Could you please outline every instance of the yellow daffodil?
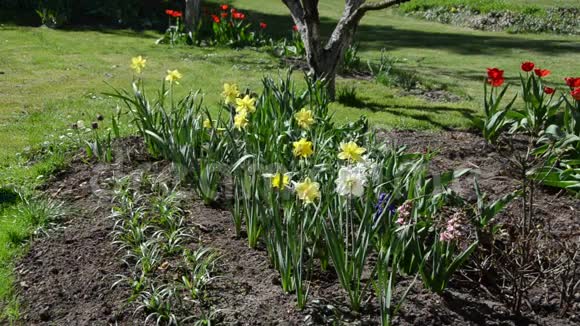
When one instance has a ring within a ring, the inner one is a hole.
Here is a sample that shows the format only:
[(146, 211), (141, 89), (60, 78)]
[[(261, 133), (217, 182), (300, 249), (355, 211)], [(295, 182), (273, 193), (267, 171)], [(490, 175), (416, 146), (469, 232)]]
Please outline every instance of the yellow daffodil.
[(320, 190), (319, 192), (320, 185), (316, 182), (312, 182), (310, 178), (306, 178), (303, 182), (296, 183), (295, 188), (297, 196), (300, 200), (303, 200), (305, 204), (313, 203), (316, 199), (320, 198)]
[(256, 109), (255, 105), (256, 99), (252, 98), (248, 95), (247, 95), (243, 98), (238, 98), (234, 101), (236, 101), (236, 112), (247, 111), (245, 112), (252, 113), (256, 111)]
[(366, 152), (366, 149), (362, 147), (359, 147), (355, 142), (351, 141), (352, 142), (345, 143), (341, 143), (340, 147), (341, 151), (338, 155), (338, 158), (342, 160), (346, 160), (354, 162), (360, 162), (362, 159), (362, 154)]
[(315, 124), (314, 116), (311, 110), (307, 110), (306, 108), (302, 108), (299, 112), (297, 112), (294, 116), (299, 126), (304, 129), (309, 129), (311, 125)]
[(236, 84), (231, 84), (225, 83), (223, 87), (224, 87), (224, 91), (222, 93), (223, 98), (224, 96), (225, 104), (233, 104), (240, 94), (238, 87)]
[(304, 138), (303, 138), (298, 141), (294, 142), (293, 143), (293, 152), (294, 156), (304, 158), (306, 158), (310, 156), (314, 153), (313, 150), (313, 143)]
[(241, 111), (234, 116), (234, 126), (239, 130), (243, 129), (244, 128), (248, 125), (247, 112), (248, 111)]
[(131, 61), (131, 68), (138, 74), (140, 74), (145, 67), (146, 63), (146, 59), (145, 59), (141, 56), (136, 56), (138, 57), (133, 57)]
[(165, 80), (171, 83), (179, 84), (178, 80), (182, 78), (184, 76), (177, 70), (168, 70), (167, 73)]
[(289, 185), (290, 179), (288, 175), (284, 174), (282, 174), (278, 172), (273, 177), (271, 181), (271, 184), (273, 188), (279, 188), (277, 189), (283, 188)]
[(212, 125), (212, 124), (209, 118), (206, 118), (203, 122), (203, 127), (207, 129), (211, 129)]

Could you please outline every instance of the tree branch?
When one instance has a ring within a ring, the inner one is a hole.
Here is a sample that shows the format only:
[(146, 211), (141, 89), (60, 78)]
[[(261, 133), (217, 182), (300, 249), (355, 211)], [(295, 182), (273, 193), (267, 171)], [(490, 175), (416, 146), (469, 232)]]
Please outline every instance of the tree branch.
[(299, 0), (282, 0), (283, 3), (287, 6), (291, 13), (292, 17), (297, 25), (303, 25), (304, 23), (304, 10)]

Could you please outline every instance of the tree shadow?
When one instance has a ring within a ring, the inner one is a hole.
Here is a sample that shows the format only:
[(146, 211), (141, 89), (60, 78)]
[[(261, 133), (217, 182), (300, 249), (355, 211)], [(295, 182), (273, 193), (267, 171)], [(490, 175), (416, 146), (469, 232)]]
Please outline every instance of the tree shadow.
[(429, 113), (433, 113), (439, 116), (446, 113), (459, 113), (464, 118), (472, 123), (477, 118), (476, 113), (473, 109), (467, 108), (462, 108), (446, 106), (441, 106), (437, 103), (433, 103), (433, 106), (425, 105), (406, 105), (379, 103), (368, 99), (369, 98), (362, 98), (354, 105), (348, 105), (349, 108), (367, 110), (376, 113), (380, 112), (384, 113), (388, 113), (395, 116), (400, 116), (419, 121), (427, 122), (430, 126), (449, 131), (454, 129), (446, 125), (433, 119)]
[[(430, 31), (426, 30), (407, 29), (402, 26), (376, 25), (368, 24), (363, 21), (357, 30), (356, 38), (361, 44), (361, 48), (365, 50), (392, 50), (404, 48), (417, 48), (442, 49), (462, 55), (497, 55), (502, 53), (511, 52), (515, 49), (538, 52), (544, 54), (550, 55), (567, 52), (572, 53), (580, 52), (580, 42), (573, 40), (553, 40), (551, 35), (546, 35), (540, 39), (530, 39), (515, 35), (498, 35), (494, 33), (459, 32), (455, 33), (437, 32), (436, 23)], [(268, 31), (271, 35), (279, 38), (291, 36), (291, 29), (294, 23), (289, 15), (278, 15), (249, 10), (247, 15), (256, 20), (263, 21), (268, 24)], [(321, 28), (323, 35), (328, 37), (337, 23), (337, 19), (326, 17), (321, 17)]]
[(497, 319), (512, 322), (519, 326), (527, 326), (537, 324), (532, 320), (525, 317), (519, 317), (511, 314), (503, 315), (500, 314), (487, 304), (484, 302), (466, 299), (460, 295), (448, 291), (443, 294), (443, 298), (446, 306), (451, 310), (461, 316), (466, 320), (476, 325), (488, 325), (489, 318), (493, 316), (494, 319)]
[[(549, 34), (539, 39), (530, 39), (515, 35), (498, 35), (494, 33), (459, 32), (455, 33), (443, 32), (438, 32), (434, 22), (431, 30), (408, 29), (403, 26), (379, 25), (368, 24), (363, 21), (357, 30), (356, 39), (360, 42), (362, 50), (372, 50), (419, 49), (423, 48), (440, 49), (463, 55), (498, 55), (516, 50), (532, 51), (548, 55), (553, 55), (563, 53), (580, 53), (580, 43), (573, 39), (567, 40), (553, 40)], [(293, 22), (289, 14), (278, 14), (266, 13), (255, 10), (244, 10), (256, 29), (259, 22), (264, 22), (268, 24), (266, 32), (274, 39), (291, 38)], [(20, 13), (8, 12), (0, 15), (0, 23), (29, 25), (33, 20), (38, 25), (38, 18), (34, 17), (34, 13)], [(76, 31), (91, 30), (111, 34), (124, 33), (137, 36), (146, 35), (137, 30), (134, 35), (129, 32), (116, 32), (116, 28), (94, 24), (80, 26), (70, 26), (63, 29)], [(323, 35), (329, 37), (336, 24), (337, 18), (321, 17), (321, 27)], [(280, 5), (284, 10), (283, 5), (280, 1)], [(210, 2), (213, 8), (214, 3)]]

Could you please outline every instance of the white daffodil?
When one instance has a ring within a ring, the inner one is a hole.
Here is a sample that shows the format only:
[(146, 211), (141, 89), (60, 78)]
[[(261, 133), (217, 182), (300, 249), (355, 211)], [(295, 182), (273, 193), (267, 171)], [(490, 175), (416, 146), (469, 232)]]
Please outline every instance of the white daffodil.
[(355, 165), (356, 168), (360, 170), (365, 171), (365, 174), (375, 181), (380, 177), (380, 168), (378, 164), (373, 160), (371, 159), (369, 155), (366, 155), (362, 157), (362, 161), (361, 161)]
[(336, 190), (340, 195), (345, 196), (352, 196), (359, 197), (363, 195), (365, 189), (365, 185), (367, 181), (364, 169), (357, 167), (342, 167), (339, 171), (337, 180), (335, 182), (337, 186)]

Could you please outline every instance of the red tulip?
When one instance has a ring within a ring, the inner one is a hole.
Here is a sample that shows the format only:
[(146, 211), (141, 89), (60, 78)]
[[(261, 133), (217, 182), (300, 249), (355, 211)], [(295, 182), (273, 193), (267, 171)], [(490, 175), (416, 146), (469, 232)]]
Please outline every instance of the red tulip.
[(497, 68), (487, 68), (488, 81), (491, 85), (493, 87), (497, 87), (501, 86), (504, 82), (505, 80), (503, 76), (505, 70), (501, 70)]
[(533, 62), (528, 61), (521, 63), (521, 69), (526, 72), (529, 72), (533, 70), (535, 65)]
[(229, 8), (230, 7), (226, 4), (222, 4), (220, 7), (222, 11), (227, 11)]
[(571, 96), (577, 101), (580, 101), (580, 87), (578, 88), (576, 88), (570, 92)]
[(543, 90), (544, 90), (544, 93), (550, 95), (554, 93), (556, 91), (554, 90), (556, 89), (545, 86)]
[(165, 10), (165, 13), (170, 16), (173, 16), (174, 15), (174, 11), (169, 9)]
[(297, 25), (295, 25), (292, 27), (293, 31), (298, 31), (299, 29)]
[(215, 24), (216, 23), (220, 23), (220, 19), (217, 15), (213, 14), (212, 13), (211, 17)]
[(503, 78), (503, 76), (504, 70), (501, 70), (497, 68), (487, 68), (487, 72), (488, 78), (494, 79)]
[(246, 18), (245, 14), (235, 11), (232, 15), (233, 18), (237, 20), (244, 20)]
[(501, 78), (488, 78), (488, 81), (492, 87), (498, 87), (502, 85), (504, 83), (505, 79), (503, 77)]
[(221, 12), (221, 17), (224, 18), (228, 17), (229, 14), (227, 12), (223, 12), (222, 14)]
[(182, 12), (180, 11), (174, 11), (172, 16), (176, 18), (181, 17), (182, 17)]
[(262, 21), (259, 25), (259, 26), (261, 29), (265, 29), (267, 28), (267, 24), (263, 22)]
[(566, 77), (565, 80), (566, 83), (569, 87), (574, 88), (580, 87), (580, 77), (575, 77), (577, 78), (571, 77)]
[(536, 68), (538, 69), (534, 69), (534, 73), (540, 78), (548, 76), (551, 72), (551, 71), (546, 69), (542, 69)]

